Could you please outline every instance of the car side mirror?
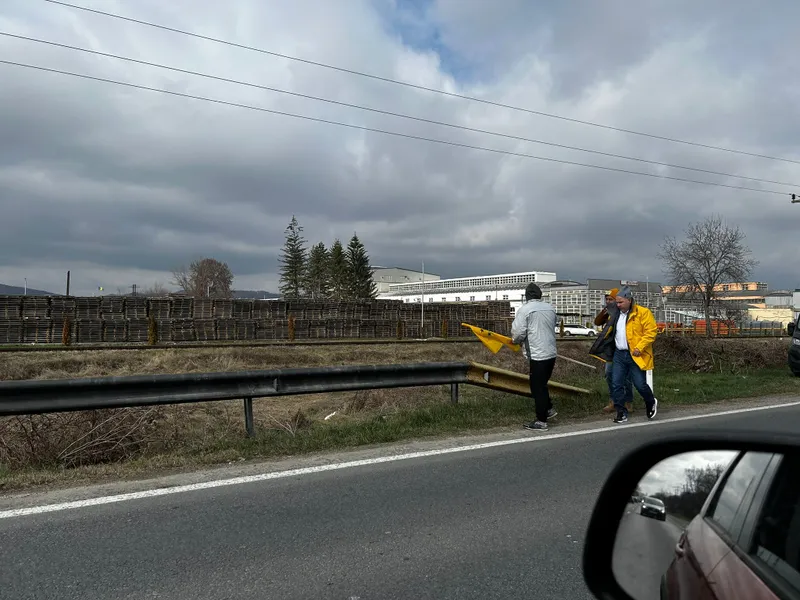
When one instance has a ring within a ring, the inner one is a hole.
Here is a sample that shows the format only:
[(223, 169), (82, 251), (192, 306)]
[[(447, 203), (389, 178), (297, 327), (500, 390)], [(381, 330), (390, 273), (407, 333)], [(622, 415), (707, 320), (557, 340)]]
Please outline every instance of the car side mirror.
[(789, 323), (787, 326), (787, 332), (789, 336), (793, 336), (795, 329), (795, 323)]
[[(800, 543), (800, 488), (796, 485), (800, 464), (800, 438), (781, 435), (742, 431), (696, 430), (640, 446), (619, 460), (605, 483), (595, 504), (586, 535), (583, 557), (583, 571), (587, 586), (596, 597), (606, 600), (642, 600), (674, 598), (704, 597), (713, 589), (722, 597), (757, 597), (760, 589), (772, 586), (770, 574), (757, 565), (767, 556), (785, 561), (788, 570), (790, 558), (780, 559), (786, 548)], [(738, 556), (741, 564), (727, 566), (751, 571), (726, 582), (719, 578), (707, 578), (694, 567), (698, 564), (718, 564), (724, 555), (719, 552), (731, 538), (740, 540), (741, 548), (729, 554)], [(736, 581), (753, 581), (755, 588), (735, 589)], [(726, 527), (734, 532), (728, 536)]]

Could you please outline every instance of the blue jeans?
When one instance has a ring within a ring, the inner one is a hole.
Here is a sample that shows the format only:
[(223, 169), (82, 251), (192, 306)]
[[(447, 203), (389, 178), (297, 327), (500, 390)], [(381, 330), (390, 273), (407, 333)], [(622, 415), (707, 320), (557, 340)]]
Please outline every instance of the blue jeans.
[(625, 406), (625, 381), (630, 377), (634, 386), (643, 398), (648, 409), (652, 408), (654, 404), (654, 395), (646, 380), (646, 373), (636, 364), (629, 350), (616, 350), (614, 354), (612, 372), (613, 394), (612, 398), (617, 412), (627, 416), (627, 410)]
[[(609, 391), (609, 396), (612, 401), (614, 396), (612, 375), (613, 371), (613, 362), (605, 362), (605, 379), (606, 379)], [(629, 372), (625, 385), (625, 403), (633, 403), (633, 387), (631, 378)]]

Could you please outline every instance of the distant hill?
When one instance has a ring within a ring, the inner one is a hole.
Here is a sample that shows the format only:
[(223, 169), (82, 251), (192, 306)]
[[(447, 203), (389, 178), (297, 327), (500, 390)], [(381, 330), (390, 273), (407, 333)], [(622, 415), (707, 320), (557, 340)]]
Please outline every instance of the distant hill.
[(239, 299), (269, 299), (278, 298), (281, 296), (278, 294), (272, 293), (261, 290), (260, 291), (246, 290), (233, 290), (233, 297)]
[[(24, 287), (4, 285), (5, 284), (0, 284), (0, 295), (24, 295), (26, 291)], [(55, 294), (51, 292), (29, 288), (27, 290), (27, 295), (36, 296), (56, 296), (61, 294)]]
[[(240, 299), (270, 299), (279, 298), (281, 295), (261, 290), (233, 290), (233, 297)], [(25, 288), (23, 287), (0, 284), (0, 295), (25, 295)], [(46, 291), (34, 289), (29, 287), (27, 290), (27, 295), (36, 296), (59, 296), (62, 294), (56, 294)], [(130, 292), (124, 296), (131, 296)], [(113, 296), (118, 294), (109, 294)]]

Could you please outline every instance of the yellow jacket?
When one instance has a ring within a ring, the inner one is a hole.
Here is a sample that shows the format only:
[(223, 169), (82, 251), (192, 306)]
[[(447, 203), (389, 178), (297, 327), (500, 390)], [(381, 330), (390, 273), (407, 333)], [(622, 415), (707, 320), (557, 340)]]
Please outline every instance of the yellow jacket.
[[(653, 370), (654, 366), (654, 355), (652, 346), (657, 336), (657, 325), (651, 310), (637, 304), (633, 304), (627, 316), (626, 327), (626, 334), (629, 348), (632, 358), (643, 371)], [(638, 348), (641, 352), (640, 356), (634, 356), (633, 351)]]

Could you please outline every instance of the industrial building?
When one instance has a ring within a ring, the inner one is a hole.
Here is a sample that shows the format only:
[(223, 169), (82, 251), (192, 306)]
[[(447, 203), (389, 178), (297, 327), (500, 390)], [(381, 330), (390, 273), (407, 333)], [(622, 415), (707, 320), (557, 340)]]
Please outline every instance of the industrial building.
[[(714, 290), (719, 301), (738, 303), (742, 305), (753, 304), (764, 304), (768, 288), (768, 284), (761, 282), (745, 282), (741, 283), (725, 283), (714, 286)], [(687, 293), (687, 288), (683, 288), (670, 286), (664, 286), (663, 290), (668, 299), (680, 302)]]
[(524, 302), (525, 287), (532, 282), (542, 285), (543, 292), (547, 284), (556, 280), (556, 274), (552, 272), (529, 271), (525, 272), (447, 279), (427, 280), (423, 283), (420, 277), (416, 282), (389, 284), (386, 292), (379, 294), (379, 299), (401, 299), (406, 302), (474, 302), (490, 300), (506, 300), (510, 302), (513, 311)]
[(796, 320), (799, 314), (800, 316), (800, 289), (795, 289), (793, 293), (793, 306), (794, 316)]
[[(704, 317), (701, 302), (696, 298), (691, 298), (682, 290), (653, 281), (645, 281), (590, 278), (585, 283), (572, 280), (558, 280), (555, 272), (535, 271), (446, 279), (434, 274), (426, 273), (419, 271), (394, 267), (373, 267), (373, 276), (379, 291), (378, 298), (427, 303), (452, 302), (477, 302), (491, 300), (508, 300), (514, 313), (523, 304), (525, 288), (531, 281), (539, 284), (542, 289), (544, 301), (553, 305), (560, 320), (567, 324), (591, 324), (599, 311), (603, 308), (605, 295), (610, 289), (628, 286), (633, 290), (637, 302), (651, 310), (657, 321), (688, 324)], [(717, 289), (717, 297), (725, 307), (751, 313), (757, 308), (763, 311), (794, 308), (796, 315), (800, 310), (800, 290), (767, 292), (768, 286), (763, 282), (723, 283)]]
[(764, 295), (764, 302), (765, 308), (777, 308), (792, 307), (794, 304), (793, 297), (795, 293), (790, 290), (774, 290)]
[(437, 281), (441, 279), (440, 275), (430, 273), (397, 267), (372, 266), (372, 277), (377, 289), (379, 295), (389, 292), (391, 285), (417, 282), (428, 281)]
[(608, 291), (614, 288), (630, 287), (634, 293), (636, 301), (640, 304), (652, 310), (658, 319), (657, 310), (663, 315), (662, 285), (657, 282), (643, 282), (627, 280), (597, 279), (588, 279), (586, 284), (573, 281), (555, 281), (543, 289), (543, 299), (555, 307), (557, 315), (562, 318), (565, 324), (583, 324), (592, 323), (595, 317), (605, 304), (605, 296)]

